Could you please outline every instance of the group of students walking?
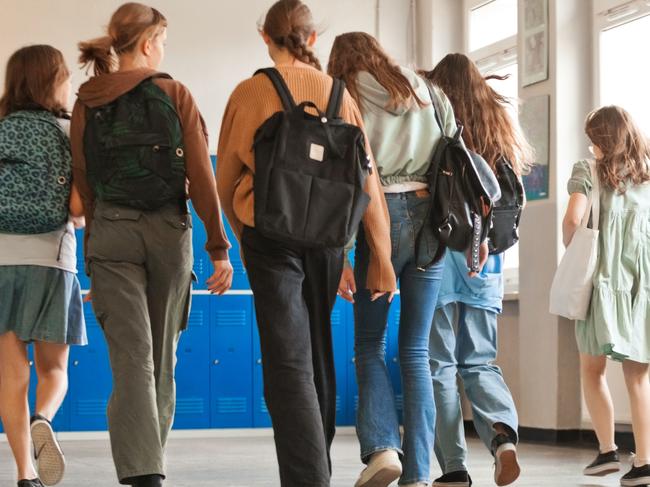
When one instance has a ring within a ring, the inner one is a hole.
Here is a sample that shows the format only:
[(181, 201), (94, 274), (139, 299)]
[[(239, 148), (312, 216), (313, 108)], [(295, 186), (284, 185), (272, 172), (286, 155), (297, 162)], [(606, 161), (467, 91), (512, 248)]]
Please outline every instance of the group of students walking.
[[(519, 477), (517, 410), (497, 365), (497, 319), (503, 301), (503, 256), (489, 236), (476, 243), (476, 256), (446, 248), (431, 227), (431, 160), (441, 142), (457, 138), (461, 124), (464, 147), (483, 158), (493, 178), (520, 193), (520, 177), (533, 162), (532, 150), (508, 112), (508, 100), (498, 95), (466, 55), (449, 54), (431, 71), (416, 72), (395, 64), (372, 35), (350, 32), (336, 37), (325, 74), (312, 49), (318, 37), (309, 8), (299, 0), (279, 0), (267, 12), (261, 32), (274, 66), (240, 83), (230, 97), (222, 121), (215, 181), (209, 156), (205, 123), (187, 87), (158, 71), (164, 56), (167, 21), (159, 10), (137, 3), (125, 3), (112, 15), (106, 36), (79, 44), (81, 64), (93, 68), (94, 76), (81, 87), (70, 118), (67, 111), (71, 77), (60, 52), (49, 46), (23, 47), (9, 59), (0, 114), (0, 415), (16, 461), (19, 487), (55, 485), (64, 477), (65, 459), (50, 424), (66, 393), (68, 346), (86, 344), (73, 228), (85, 225), (84, 255), (91, 280), (91, 303), (107, 340), (114, 384), (107, 411), (113, 458), (121, 485), (160, 486), (165, 478), (164, 451), (175, 408), (174, 368), (177, 342), (188, 320), (192, 278), (190, 199), (207, 231), (206, 247), (215, 268), (208, 289), (222, 295), (233, 281), (220, 205), (241, 247), (254, 297), (262, 354), (265, 398), (272, 420), (282, 486), (328, 486), (332, 470), (330, 451), (335, 432), (336, 390), (330, 315), (338, 295), (354, 304), (356, 369), (359, 392), (357, 431), (364, 465), (356, 487), (417, 486), (430, 486), (433, 451), (443, 473), (432, 486), (470, 487), (458, 377), (471, 404), (476, 430), (495, 460), (495, 484), (509, 485)], [(650, 426), (647, 422), (649, 344), (645, 274), (649, 252), (646, 240), (650, 148), (623, 109), (605, 108), (590, 114), (587, 125), (605, 192), (603, 245), (609, 256), (601, 261), (589, 320), (576, 325), (586, 397), (600, 443), (600, 455), (584, 473), (599, 474), (621, 469), (613, 439), (613, 414), (603, 375), (607, 356), (623, 361), (633, 406), (637, 459), (622, 485), (650, 484)], [(400, 281), (399, 357), (403, 392), (403, 436), (385, 360), (387, 315)], [(587, 164), (579, 163), (568, 186), (572, 196), (565, 225), (566, 242), (585, 211), (591, 184)], [(34, 342), (38, 382), (36, 408), (31, 420), (27, 400), (29, 372), (26, 344)], [(360, 166), (349, 164), (324, 183), (321, 163), (352, 160)], [(287, 201), (300, 197), (307, 176), (310, 207), (286, 209)], [(318, 246), (305, 242), (330, 241), (322, 225), (350, 241)], [(317, 165), (308, 176), (295, 169), (295, 159)], [(301, 242), (278, 236), (302, 227)]]

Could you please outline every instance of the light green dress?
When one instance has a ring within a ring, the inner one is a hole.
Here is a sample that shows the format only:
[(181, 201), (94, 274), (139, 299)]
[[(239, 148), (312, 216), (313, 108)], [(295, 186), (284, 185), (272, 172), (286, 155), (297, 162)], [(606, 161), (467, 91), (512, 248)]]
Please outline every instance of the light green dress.
[[(628, 360), (650, 364), (650, 184), (630, 186), (624, 194), (601, 188), (601, 195), (599, 251), (597, 269), (593, 279), (594, 287), (589, 313), (586, 320), (576, 322), (576, 334), (578, 346), (581, 353), (592, 355), (606, 355), (618, 361)], [(587, 160), (575, 164), (568, 188), (569, 194), (580, 193), (589, 196), (592, 186), (590, 170)]]

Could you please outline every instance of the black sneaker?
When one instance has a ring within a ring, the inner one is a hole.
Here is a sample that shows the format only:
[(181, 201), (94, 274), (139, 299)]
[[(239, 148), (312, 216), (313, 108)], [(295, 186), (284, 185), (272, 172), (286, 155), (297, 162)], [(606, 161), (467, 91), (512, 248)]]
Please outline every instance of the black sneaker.
[(621, 463), (619, 457), (618, 452), (616, 450), (605, 453), (600, 453), (593, 462), (586, 467), (583, 471), (584, 475), (591, 476), (604, 476), (611, 473), (616, 472), (621, 470)]
[(65, 458), (62, 450), (56, 438), (50, 422), (47, 418), (37, 414), (31, 418), (30, 426), (36, 461), (37, 461), (37, 470), (39, 477), (44, 485), (48, 486), (52, 486), (61, 482), (65, 471)]
[(643, 486), (650, 485), (650, 465), (648, 464), (639, 467), (632, 467), (630, 471), (622, 477), (621, 482), (621, 486), (628, 487)]
[(134, 487), (162, 487), (164, 476), (156, 474), (146, 475), (128, 478), (123, 480), (122, 482), (128, 485), (132, 485)]
[(21, 480), (18, 481), (17, 486), (20, 487), (44, 487), (43, 483), (39, 480), (41, 479), (35, 478), (37, 479), (29, 480), (25, 479)]
[(492, 450), (495, 460), (495, 470), (494, 479), (497, 486), (504, 486), (509, 485), (516, 481), (520, 475), (521, 469), (518, 462), (516, 446), (513, 440), (507, 434), (499, 434), (492, 440)]
[(472, 481), (467, 471), (462, 470), (445, 474), (433, 482), (432, 487), (469, 487), (472, 485)]

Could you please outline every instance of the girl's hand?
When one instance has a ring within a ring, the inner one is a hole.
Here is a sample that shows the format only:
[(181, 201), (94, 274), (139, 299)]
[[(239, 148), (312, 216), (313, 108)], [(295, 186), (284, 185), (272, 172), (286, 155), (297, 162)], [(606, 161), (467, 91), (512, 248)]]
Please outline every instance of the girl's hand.
[(392, 303), (393, 300), (395, 295), (395, 292), (388, 292), (375, 290), (371, 290), (371, 301), (373, 302), (385, 295), (388, 294), (388, 303)]
[(346, 264), (343, 269), (337, 294), (350, 303), (354, 303), (354, 295), (357, 291), (353, 268)]
[(88, 292), (83, 298), (83, 302), (86, 303), (91, 302), (92, 300), (92, 291), (88, 291)]
[[(479, 267), (478, 272), (470, 271), (468, 274), (470, 278), (476, 277), (481, 272), (487, 261), (489, 256), (489, 250), (487, 240), (480, 245), (479, 251)], [(471, 269), (472, 263), (472, 254), (470, 249), (467, 255), (467, 263), (468, 269)]]
[(206, 282), (209, 290), (211, 294), (223, 295), (226, 292), (231, 288), (233, 275), (233, 269), (229, 260), (224, 260), (220, 261), (213, 261), (214, 273)]

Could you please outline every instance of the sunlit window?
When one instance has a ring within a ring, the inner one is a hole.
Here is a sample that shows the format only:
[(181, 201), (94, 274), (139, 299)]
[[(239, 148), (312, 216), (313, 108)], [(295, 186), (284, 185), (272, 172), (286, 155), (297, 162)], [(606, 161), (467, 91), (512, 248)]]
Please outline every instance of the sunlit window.
[(517, 35), (517, 0), (491, 0), (471, 10), (469, 17), (469, 50), (474, 51), (490, 45), (513, 36)]
[(602, 105), (616, 104), (628, 110), (646, 133), (650, 135), (650, 64), (645, 53), (650, 43), (650, 16), (646, 16), (606, 30), (601, 33), (600, 44), (600, 74), (601, 88), (600, 99)]

